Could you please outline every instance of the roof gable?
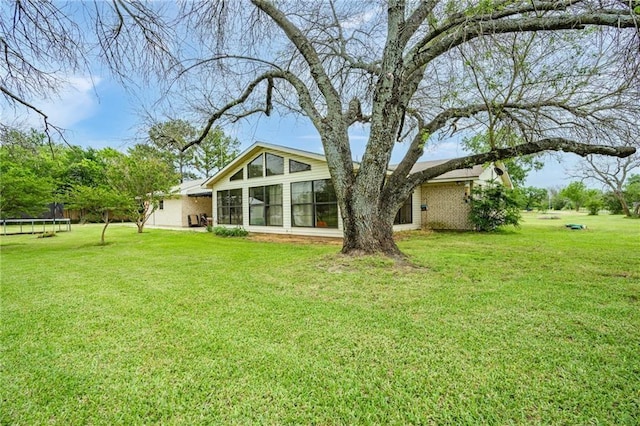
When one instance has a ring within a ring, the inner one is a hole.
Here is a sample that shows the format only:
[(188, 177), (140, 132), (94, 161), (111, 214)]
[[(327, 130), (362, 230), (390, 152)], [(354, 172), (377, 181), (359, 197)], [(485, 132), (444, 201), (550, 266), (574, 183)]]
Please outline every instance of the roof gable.
[(203, 178), (199, 179), (186, 181), (172, 187), (166, 195), (191, 195), (210, 194), (212, 190), (203, 188), (203, 185), (207, 178)]
[[(266, 152), (285, 155), (292, 155), (326, 163), (326, 159), (325, 155), (279, 145), (262, 142), (255, 142), (238, 156), (230, 163), (213, 176), (202, 183), (200, 187), (207, 188), (212, 188), (214, 184), (229, 176), (233, 173), (238, 171), (239, 166), (244, 167), (245, 163), (249, 162), (261, 153)], [(482, 165), (476, 165), (470, 168), (459, 169), (447, 172), (428, 181), (429, 182), (444, 182), (468, 180), (476, 180), (480, 178), (483, 173), (487, 168)], [(450, 160), (437, 160), (418, 162), (414, 165), (410, 172), (412, 174), (438, 165)], [(502, 166), (505, 176), (501, 176), (503, 183), (509, 176)], [(393, 171), (398, 165), (390, 165), (389, 172)], [(354, 162), (354, 166), (358, 167), (360, 163)]]
[(256, 142), (240, 154), (230, 163), (202, 184), (203, 187), (211, 188), (217, 182), (237, 171), (238, 167), (252, 160), (262, 152), (267, 152), (277, 154), (292, 155), (326, 163), (326, 157), (322, 154), (314, 153), (307, 151), (292, 148), (279, 145), (262, 142)]

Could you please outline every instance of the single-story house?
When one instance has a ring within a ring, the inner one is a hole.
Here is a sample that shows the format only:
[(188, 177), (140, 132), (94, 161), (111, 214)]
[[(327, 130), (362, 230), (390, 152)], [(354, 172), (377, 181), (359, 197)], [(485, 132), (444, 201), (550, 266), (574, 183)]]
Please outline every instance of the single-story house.
[[(250, 232), (326, 236), (342, 236), (342, 223), (326, 160), (324, 155), (272, 144), (257, 142), (247, 149), (223, 169), (202, 184), (212, 193), (213, 225), (231, 227), (242, 226)], [(397, 214), (394, 227), (395, 231), (425, 228), (466, 230), (473, 228), (468, 219), (470, 206), (469, 199), (473, 186), (501, 177), (503, 182), (509, 182), (507, 173), (492, 167), (476, 166), (472, 168), (448, 172), (418, 187)], [(417, 162), (413, 172), (433, 166), (439, 161)]]
[(160, 200), (159, 206), (151, 215), (147, 223), (153, 226), (179, 227), (200, 226), (203, 215), (209, 218), (212, 216), (212, 190), (201, 187), (207, 179), (199, 179), (197, 180), (187, 181), (172, 188), (166, 198)]

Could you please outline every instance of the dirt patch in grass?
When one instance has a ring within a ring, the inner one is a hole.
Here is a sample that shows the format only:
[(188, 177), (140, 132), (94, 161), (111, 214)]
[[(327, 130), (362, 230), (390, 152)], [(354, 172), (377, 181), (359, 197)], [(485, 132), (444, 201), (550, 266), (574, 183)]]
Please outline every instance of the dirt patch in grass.
[(330, 245), (341, 246), (343, 242), (343, 238), (339, 237), (326, 237), (310, 236), (294, 235), (272, 234), (251, 233), (248, 237), (249, 240), (263, 242), (289, 243), (298, 244), (313, 244)]
[(420, 229), (418, 230), (411, 230), (396, 232), (394, 234), (394, 240), (397, 242), (413, 238), (425, 238), (432, 235), (435, 231), (428, 229)]
[(338, 253), (326, 255), (317, 261), (317, 267), (321, 270), (337, 274), (358, 271), (365, 273), (375, 274), (381, 271), (394, 271), (400, 273), (411, 273), (422, 270), (429, 269), (422, 266), (415, 264), (408, 258), (393, 258), (378, 254), (364, 254), (359, 256), (347, 255)]
[[(247, 238), (252, 241), (285, 243), (304, 244), (316, 244), (341, 246), (343, 243), (343, 237), (328, 237), (282, 234), (250, 233)], [(395, 232), (394, 239), (397, 242), (411, 238), (422, 237), (426, 237), (434, 233), (432, 230), (412, 230), (408, 231)]]

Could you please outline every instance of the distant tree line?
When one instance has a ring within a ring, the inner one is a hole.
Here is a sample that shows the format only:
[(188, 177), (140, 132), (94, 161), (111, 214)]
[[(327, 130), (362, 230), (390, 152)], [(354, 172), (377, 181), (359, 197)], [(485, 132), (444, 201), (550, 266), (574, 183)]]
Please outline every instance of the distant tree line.
[[(142, 232), (146, 221), (157, 207), (161, 199), (171, 195), (171, 188), (177, 184), (186, 176), (208, 176), (223, 167), (237, 155), (238, 142), (226, 136), (220, 129), (216, 128), (203, 146), (178, 162), (170, 147), (160, 145), (159, 132), (149, 131), (149, 143), (133, 145), (124, 153), (111, 148), (96, 149), (51, 142), (46, 134), (33, 130), (5, 129), (0, 135), (0, 218), (43, 217), (58, 214), (51, 209), (63, 205), (65, 209), (73, 211), (80, 222), (101, 222), (105, 224), (101, 239), (104, 243), (104, 232), (114, 217), (136, 222), (138, 232)], [(189, 123), (184, 122), (185, 129)]]
[[(628, 177), (618, 193), (611, 190), (603, 190), (592, 188), (588, 188), (586, 184), (580, 181), (573, 181), (565, 187), (550, 188), (522, 187), (514, 189), (514, 196), (519, 208), (523, 210), (537, 210), (541, 211), (552, 210), (577, 210), (586, 209), (590, 214), (597, 215), (601, 210), (605, 210), (612, 214), (624, 214), (631, 217), (640, 217), (640, 174), (633, 174)], [(621, 197), (629, 208), (628, 212), (624, 211)]]

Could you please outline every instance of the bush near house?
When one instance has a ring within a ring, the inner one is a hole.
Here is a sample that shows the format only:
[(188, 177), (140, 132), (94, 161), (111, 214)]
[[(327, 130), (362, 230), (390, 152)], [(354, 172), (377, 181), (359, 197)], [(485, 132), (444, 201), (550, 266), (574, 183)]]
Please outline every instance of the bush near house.
[(519, 204), (515, 194), (512, 191), (497, 183), (491, 183), (490, 185), (478, 186), (473, 191), (471, 202), (470, 221), (473, 223), (476, 229), (483, 232), (494, 231), (503, 226), (509, 225), (518, 226), (521, 217)]
[(248, 235), (248, 231), (243, 228), (239, 227), (228, 228), (228, 227), (217, 226), (213, 228), (213, 233), (218, 236), (225, 237), (244, 237)]

